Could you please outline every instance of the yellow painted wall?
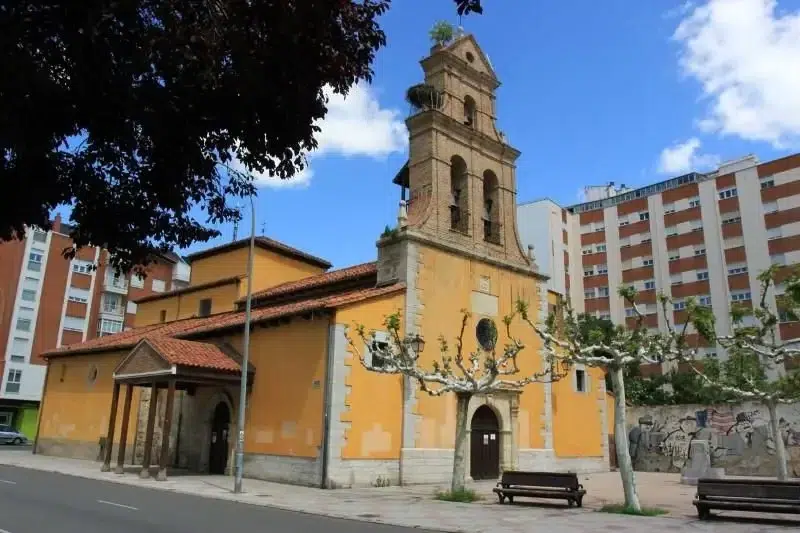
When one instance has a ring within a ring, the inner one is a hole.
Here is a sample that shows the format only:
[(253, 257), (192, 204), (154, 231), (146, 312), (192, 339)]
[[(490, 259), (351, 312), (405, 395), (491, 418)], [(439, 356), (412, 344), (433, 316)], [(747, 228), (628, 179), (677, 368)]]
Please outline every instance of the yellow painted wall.
[[(254, 262), (253, 291), (261, 290), (285, 282), (299, 279), (324, 272), (324, 269), (257, 247), (255, 251)], [(234, 276), (245, 276), (247, 271), (248, 247), (244, 247), (204, 258), (191, 261), (191, 285), (196, 285)], [(242, 291), (246, 290), (246, 283), (242, 283)]]
[[(317, 457), (323, 429), (323, 409), (325, 386), (325, 366), (327, 362), (327, 349), (330, 320), (324, 317), (311, 320), (296, 318), (289, 324), (267, 328), (256, 326), (251, 335), (250, 360), (256, 369), (255, 380), (252, 387), (247, 411), (245, 453), (282, 455), (302, 457)], [(241, 334), (227, 340), (239, 350), (242, 345)]]
[(600, 369), (587, 368), (587, 377), (590, 381), (588, 392), (576, 392), (574, 386), (574, 369), (563, 379), (553, 384), (553, 438), (556, 455), (560, 457), (598, 457), (603, 455), (603, 441), (602, 409), (605, 404), (605, 393), (600, 389), (605, 375)]
[(145, 302), (138, 304), (134, 323), (135, 327), (139, 327), (161, 322), (160, 315), (162, 310), (166, 310), (166, 322), (197, 316), (199, 309), (199, 301), (209, 297), (212, 301), (212, 314), (231, 311), (235, 309), (235, 300), (240, 296), (237, 282), (233, 281), (228, 284), (187, 293), (180, 293), (173, 296)]
[[(460, 309), (472, 309), (472, 291), (478, 291), (481, 277), (488, 277), (490, 281), (490, 293), (498, 297), (498, 315), (491, 317), (497, 325), (499, 337), (496, 345), (501, 348), (508, 340), (502, 321), (502, 317), (513, 312), (518, 298), (528, 301), (533, 309), (538, 307), (536, 286), (533, 278), (428, 247), (421, 249), (422, 266), (417, 283), (424, 312), (421, 323), (421, 333), (428, 342), (421, 359), (425, 365), (430, 365), (432, 360), (439, 357), (437, 337), (444, 335), (452, 347), (460, 329), (461, 316)], [(455, 433), (455, 398), (451, 393), (445, 397), (433, 397), (418, 391), (417, 411), (421, 418), (416, 446), (420, 448), (453, 448)], [(543, 430), (544, 385), (532, 384), (525, 389), (520, 398), (518, 437), (520, 448), (544, 448)], [(539, 352), (540, 340), (532, 330), (517, 319), (512, 326), (512, 334), (527, 346), (519, 356), (520, 377), (542, 370)], [(481, 316), (474, 313), (464, 336), (464, 349), (467, 354), (476, 348), (475, 327)]]
[[(40, 414), (41, 420), (39, 434), (39, 439), (53, 439), (95, 443), (107, 433), (113, 387), (113, 370), (128, 351), (97, 354), (77, 355), (52, 360), (47, 377), (44, 401)], [(135, 429), (139, 398), (139, 390), (134, 388), (127, 442), (132, 443), (135, 436)], [(115, 442), (119, 441), (124, 402), (125, 390), (124, 385), (121, 390), (116, 421)], [(96, 365), (98, 369), (97, 379), (93, 384), (88, 381), (91, 365)]]
[[(352, 349), (348, 346), (349, 356), (345, 363), (351, 368), (346, 383), (350, 389), (345, 401), (346, 409), (341, 420), (351, 424), (345, 435), (346, 443), (342, 452), (342, 458), (349, 459), (365, 458), (374, 459), (399, 459), (402, 442), (402, 422), (403, 400), (402, 377), (394, 375), (382, 375), (365, 369)], [(384, 317), (398, 311), (402, 312), (404, 305), (403, 292), (337, 309), (336, 322), (349, 327), (349, 334), (362, 356), (365, 352), (353, 327), (356, 323), (364, 325), (367, 331), (386, 331), (383, 323)]]

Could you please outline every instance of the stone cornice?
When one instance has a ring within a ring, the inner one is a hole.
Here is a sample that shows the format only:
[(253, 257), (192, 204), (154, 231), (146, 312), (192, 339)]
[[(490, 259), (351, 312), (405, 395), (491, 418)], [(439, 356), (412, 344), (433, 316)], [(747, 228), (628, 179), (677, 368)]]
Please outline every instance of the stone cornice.
[(510, 164), (514, 164), (521, 154), (520, 150), (494, 139), (483, 133), (477, 131), (438, 110), (430, 109), (418, 113), (408, 118), (405, 123), (410, 131), (419, 131), (436, 127), (439, 132), (452, 136), (452, 131), (461, 135), (460, 141), (467, 145), (472, 141), (476, 141), (481, 147), (494, 154), (499, 154), (500, 158)]
[(463, 256), (502, 268), (508, 269), (520, 274), (525, 275), (540, 281), (547, 281), (550, 277), (536, 271), (530, 266), (525, 266), (518, 263), (492, 257), (475, 251), (465, 247), (445, 242), (428, 235), (408, 229), (401, 229), (398, 235), (379, 239), (376, 245), (380, 247), (387, 245), (395, 241), (395, 239), (406, 239), (421, 244), (432, 246), (441, 250)]

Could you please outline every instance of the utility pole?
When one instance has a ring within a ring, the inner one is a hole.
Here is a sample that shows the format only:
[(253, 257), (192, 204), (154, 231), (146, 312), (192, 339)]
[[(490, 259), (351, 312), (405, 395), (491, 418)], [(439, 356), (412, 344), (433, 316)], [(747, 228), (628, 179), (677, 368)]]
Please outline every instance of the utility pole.
[(241, 373), (240, 394), (237, 425), (238, 435), (236, 450), (234, 493), (242, 493), (242, 487), (245, 433), (244, 429), (245, 423), (245, 415), (247, 396), (247, 384), (249, 360), (252, 290), (253, 263), (256, 231), (256, 222), (253, 197), (251, 193), (250, 197), (251, 215), (251, 226), (247, 270), (247, 289), (243, 343), (243, 355), (241, 367)]

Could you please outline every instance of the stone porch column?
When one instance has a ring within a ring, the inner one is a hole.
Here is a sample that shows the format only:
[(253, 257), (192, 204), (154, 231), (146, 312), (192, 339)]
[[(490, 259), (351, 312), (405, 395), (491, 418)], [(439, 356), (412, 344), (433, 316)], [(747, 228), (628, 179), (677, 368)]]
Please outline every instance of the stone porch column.
[(109, 423), (107, 431), (106, 442), (104, 452), (104, 460), (101, 469), (102, 472), (109, 472), (115, 431), (116, 419), (120, 389), (120, 384), (115, 381), (113, 386), (112, 398), (109, 419)]
[(120, 443), (118, 452), (117, 465), (115, 468), (114, 472), (118, 474), (124, 474), (124, 465), (127, 439), (129, 424), (131, 407), (133, 392), (133, 385), (129, 384), (126, 387), (126, 393), (125, 402), (123, 408), (123, 417), (121, 426)]
[(169, 381), (166, 397), (166, 403), (165, 412), (162, 429), (162, 434), (159, 467), (156, 480), (164, 482), (167, 478), (167, 464), (169, 460), (170, 442), (171, 427), (172, 421), (176, 383), (174, 379)]
[(158, 395), (157, 383), (153, 382), (151, 386), (150, 402), (148, 412), (148, 418), (146, 430), (144, 454), (142, 468), (140, 472), (140, 478), (145, 479), (150, 477), (150, 471), (153, 440), (156, 415), (156, 410)]

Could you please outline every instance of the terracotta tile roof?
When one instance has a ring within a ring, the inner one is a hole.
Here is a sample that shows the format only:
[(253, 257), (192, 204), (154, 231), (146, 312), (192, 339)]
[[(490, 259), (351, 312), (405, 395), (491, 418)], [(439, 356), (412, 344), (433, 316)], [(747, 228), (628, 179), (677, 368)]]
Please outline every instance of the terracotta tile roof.
[(180, 294), (186, 294), (210, 288), (236, 283), (243, 279), (243, 276), (230, 276), (232, 277), (222, 278), (201, 284), (191, 285), (187, 287), (170, 291), (148, 295), (134, 301), (135, 304), (167, 298)]
[[(278, 296), (283, 296), (295, 292), (303, 291), (341, 282), (377, 275), (377, 262), (370, 262), (336, 270), (318, 275), (308, 277), (298, 280), (281, 284), (261, 291), (256, 292), (252, 295), (253, 299), (266, 299)], [(237, 300), (237, 303), (245, 302), (246, 296)]]
[[(162, 337), (188, 339), (194, 336), (241, 327), (244, 325), (245, 313), (238, 311), (218, 314), (207, 317), (185, 319), (167, 323), (146, 326), (91, 340), (83, 343), (70, 345), (43, 353), (43, 357), (55, 357), (81, 353), (120, 350), (131, 348), (146, 338)], [(254, 323), (321, 310), (332, 309), (361, 301), (402, 291), (406, 285), (400, 283), (381, 287), (352, 290), (336, 294), (283, 304), (253, 309), (251, 319)]]
[[(272, 251), (282, 255), (288, 257), (302, 261), (306, 263), (326, 269), (330, 268), (332, 265), (327, 261), (275, 240), (261, 236), (255, 237), (255, 245), (264, 249)], [(224, 252), (247, 246), (249, 246), (250, 237), (203, 250), (187, 255), (185, 259), (190, 263), (195, 260), (215, 255)]]
[(145, 341), (151, 345), (155, 350), (171, 364), (181, 366), (237, 373), (241, 371), (241, 366), (239, 362), (235, 361), (218, 346), (208, 343), (176, 339), (159, 335), (151, 337), (145, 337)]

